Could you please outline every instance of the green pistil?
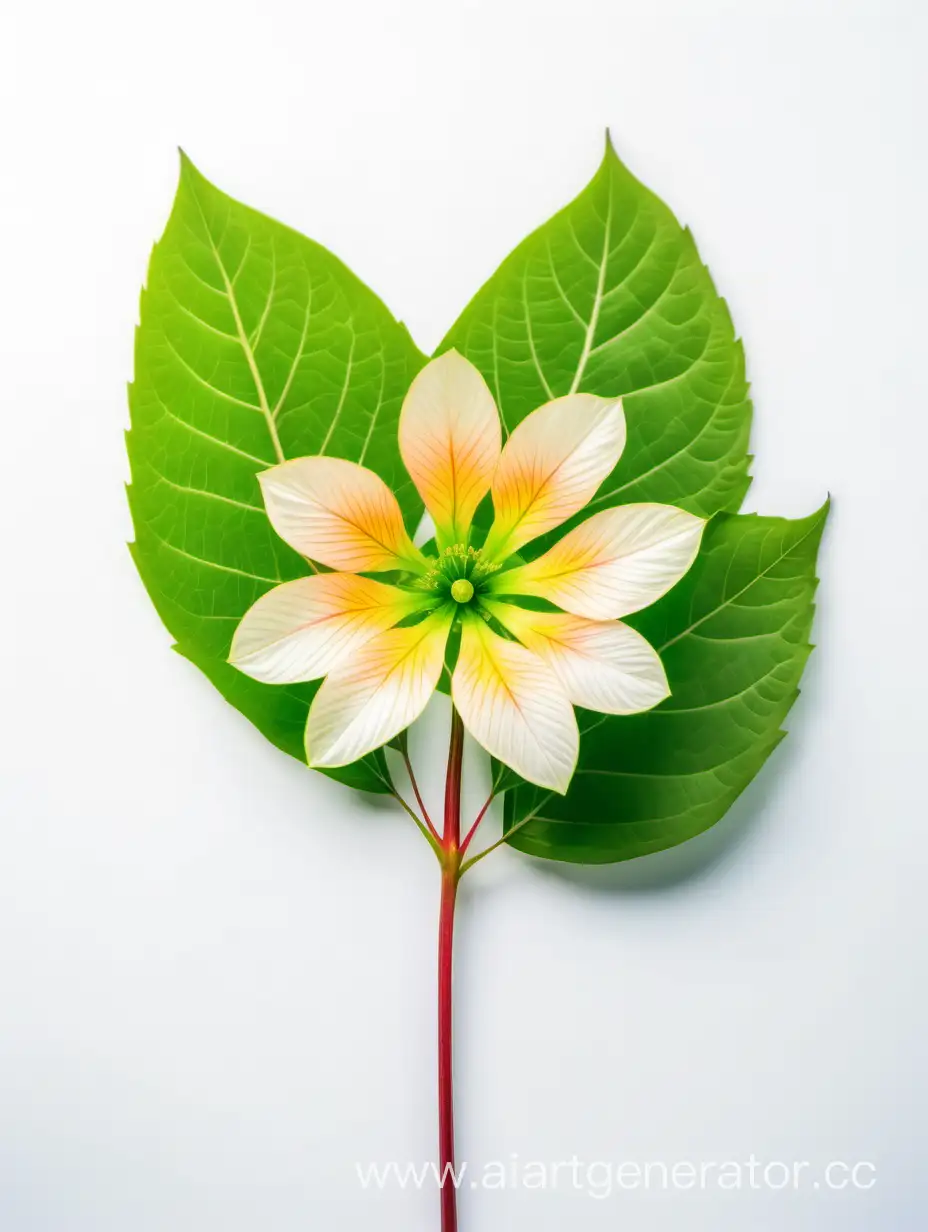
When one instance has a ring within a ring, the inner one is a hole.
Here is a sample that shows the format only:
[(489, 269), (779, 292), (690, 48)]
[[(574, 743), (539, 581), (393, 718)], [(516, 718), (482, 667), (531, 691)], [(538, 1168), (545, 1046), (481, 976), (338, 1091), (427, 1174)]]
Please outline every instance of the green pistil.
[(459, 578), (451, 584), (450, 592), (453, 599), (460, 604), (468, 603), (474, 595), (474, 588), (472, 583), (466, 578)]
[[(498, 564), (484, 561), (482, 550), (460, 544), (454, 544), (444, 549), (437, 558), (430, 559), (428, 571), (421, 577), (419, 584), (422, 588), (450, 593), (459, 602), (468, 602), (479, 589), (481, 583), (500, 568)], [(464, 587), (459, 588), (461, 594), (455, 593), (454, 588), (457, 582), (466, 584), (466, 597)]]

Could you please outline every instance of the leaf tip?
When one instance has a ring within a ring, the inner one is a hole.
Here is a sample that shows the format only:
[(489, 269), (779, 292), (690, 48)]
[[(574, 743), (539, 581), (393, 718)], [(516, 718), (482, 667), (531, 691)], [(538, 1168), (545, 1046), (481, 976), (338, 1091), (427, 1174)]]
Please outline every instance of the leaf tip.
[(604, 132), (603, 164), (614, 163), (620, 163), (612, 136), (610, 127), (606, 126)]
[(619, 154), (613, 137), (611, 128), (607, 126), (604, 131), (604, 149), (601, 167), (610, 167), (613, 172), (617, 172), (626, 176), (631, 180), (632, 184), (644, 188), (629, 169)]
[(181, 182), (190, 181), (195, 184), (199, 182), (204, 182), (205, 178), (183, 148), (179, 146), (177, 146), (180, 164), (180, 178)]
[(832, 495), (829, 490), (822, 505), (817, 509), (813, 515), (816, 521), (820, 521), (824, 524), (828, 517), (832, 506)]

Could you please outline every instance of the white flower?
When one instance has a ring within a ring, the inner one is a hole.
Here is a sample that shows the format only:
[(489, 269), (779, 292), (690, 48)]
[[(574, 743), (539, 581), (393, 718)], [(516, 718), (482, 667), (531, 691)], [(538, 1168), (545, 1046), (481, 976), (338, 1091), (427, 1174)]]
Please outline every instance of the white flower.
[[(347, 765), (394, 738), (420, 715), (439, 681), (452, 628), (460, 627), (460, 644), (451, 679), (452, 700), (469, 731), (486, 750), (531, 782), (565, 793), (576, 765), (579, 741), (574, 705), (610, 714), (634, 713), (655, 706), (670, 692), (660, 658), (643, 637), (619, 619), (656, 601), (683, 576), (697, 556), (704, 520), (670, 505), (638, 504), (609, 508), (584, 520), (540, 557), (525, 563), (515, 553), (583, 509), (615, 466), (625, 445), (625, 423), (621, 400), (576, 393), (546, 403), (518, 425), (502, 448), (498, 411), (480, 372), (454, 350), (428, 363), (411, 384), (400, 415), (399, 441), (402, 458), (436, 527), (437, 556), (424, 556), (411, 542), (394, 495), (376, 474), (350, 461), (322, 456), (293, 459), (259, 475), (269, 519), (282, 538), (303, 556), (335, 570), (285, 583), (266, 593), (244, 616), (233, 639), (229, 662), (259, 681), (281, 684), (325, 678), (310, 708), (306, 731), (307, 761), (318, 768)], [(482, 548), (470, 543), (474, 513), (490, 490), (495, 518)], [(547, 601), (549, 611), (525, 605), (525, 598)], [(389, 584), (363, 575), (389, 573)]]

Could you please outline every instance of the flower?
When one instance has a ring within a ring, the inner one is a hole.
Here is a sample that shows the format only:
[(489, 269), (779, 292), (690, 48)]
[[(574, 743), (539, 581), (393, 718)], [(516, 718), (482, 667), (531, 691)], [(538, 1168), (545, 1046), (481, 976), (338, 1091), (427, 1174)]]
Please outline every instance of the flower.
[[(336, 767), (351, 763), (394, 738), (421, 714), (440, 680), (451, 648), (451, 698), (469, 732), (487, 751), (527, 780), (561, 793), (568, 789), (580, 747), (574, 705), (609, 714), (628, 714), (650, 709), (670, 694), (660, 657), (642, 636), (619, 619), (656, 601), (687, 572), (698, 550), (705, 521), (676, 507), (650, 503), (610, 507), (583, 520), (540, 556), (525, 560), (520, 550), (576, 514), (588, 503), (619, 460), (627, 436), (622, 401), (577, 392), (552, 400), (522, 420), (502, 447), (500, 416), (484, 379), (471, 363), (452, 349), (426, 365), (413, 381), (402, 407), (398, 431), (401, 456), (436, 528), (436, 554), (426, 555), (411, 543), (395, 496), (378, 475), (356, 463), (324, 455), (288, 460), (258, 475), (271, 525), (301, 555), (332, 570), (280, 584), (260, 598), (244, 616), (233, 637), (229, 662), (260, 682), (286, 684), (324, 678), (307, 715), (306, 752), (311, 767)], [(471, 544), (474, 513), (490, 491), (495, 517), (482, 547)]]

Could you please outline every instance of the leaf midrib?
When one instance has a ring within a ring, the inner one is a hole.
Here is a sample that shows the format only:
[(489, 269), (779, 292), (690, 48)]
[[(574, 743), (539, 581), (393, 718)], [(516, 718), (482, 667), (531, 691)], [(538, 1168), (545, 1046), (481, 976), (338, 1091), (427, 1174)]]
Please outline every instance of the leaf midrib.
[(195, 185), (191, 185), (191, 193), (201, 220), (205, 234), (225, 288), (225, 294), (232, 312), (238, 338), (254, 382), (259, 401), (260, 409), (264, 417), (275, 455), (280, 464), (287, 459), (281, 445), (273, 415), (271, 411), (255, 356), (245, 330), (235, 294), (234, 287), (212, 235), (206, 216), (199, 199)]
[(799, 538), (794, 541), (766, 567), (752, 578), (748, 583), (709, 612), (656, 649), (661, 653), (729, 606), (764, 578), (778, 565), (801, 546), (817, 530), (822, 518), (818, 516), (806, 532)]
[(569, 391), (571, 394), (578, 391), (592, 349), (604, 294), (606, 272), (610, 255), (610, 247), (613, 203), (612, 180), (610, 175), (609, 180), (607, 213), (604, 226), (604, 235), (602, 256), (599, 265), (595, 296), (577, 369)]

